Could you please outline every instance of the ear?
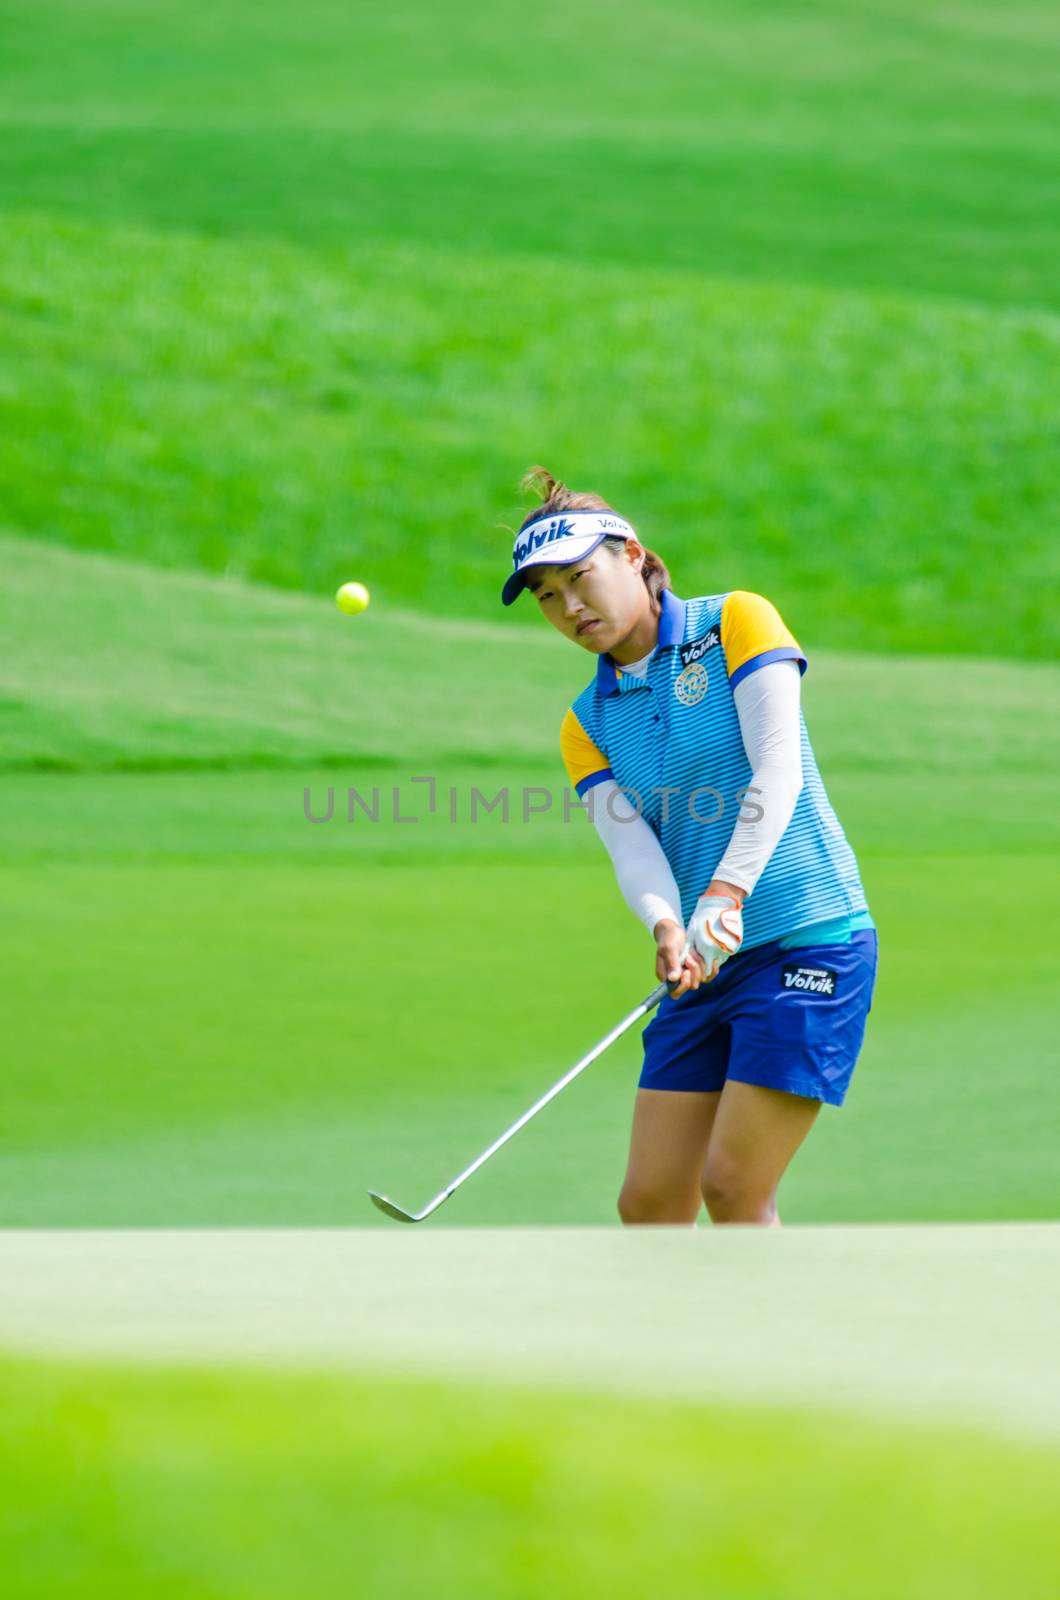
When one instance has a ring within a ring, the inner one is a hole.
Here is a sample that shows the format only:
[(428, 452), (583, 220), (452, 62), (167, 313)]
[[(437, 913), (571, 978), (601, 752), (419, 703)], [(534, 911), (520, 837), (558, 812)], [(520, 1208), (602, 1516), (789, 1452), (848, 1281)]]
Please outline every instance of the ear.
[(626, 557), (634, 571), (639, 573), (643, 567), (646, 556), (646, 548), (635, 539), (627, 539), (625, 547)]

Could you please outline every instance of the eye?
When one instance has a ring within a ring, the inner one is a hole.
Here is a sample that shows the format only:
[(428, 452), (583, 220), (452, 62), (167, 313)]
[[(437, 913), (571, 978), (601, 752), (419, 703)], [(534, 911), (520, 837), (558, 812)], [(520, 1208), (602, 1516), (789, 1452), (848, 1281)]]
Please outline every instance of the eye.
[(537, 598), (542, 601), (551, 597), (551, 591), (538, 591)]
[(572, 583), (578, 578), (586, 574), (591, 569), (580, 569), (573, 574)]

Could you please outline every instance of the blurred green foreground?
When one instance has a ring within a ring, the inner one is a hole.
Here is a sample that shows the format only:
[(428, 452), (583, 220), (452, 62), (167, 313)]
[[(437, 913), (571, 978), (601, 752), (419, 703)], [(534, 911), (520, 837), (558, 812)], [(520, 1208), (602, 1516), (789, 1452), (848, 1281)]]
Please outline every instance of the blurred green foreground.
[(348, 1377), (281, 1377), (233, 1372), (7, 1363), (0, 1367), (5, 1446), (0, 1477), (0, 1571), (9, 1600), (49, 1600), (57, 1594), (288, 1600), (425, 1593), (515, 1600), (605, 1592), (632, 1600), (663, 1588), (740, 1600), (815, 1600), (823, 1593), (857, 1594), (860, 1600), (992, 1600), (1006, 1592), (1041, 1594), (1053, 1561), (1052, 1514), (1060, 1485), (1056, 1452), (967, 1430), (904, 1427), (844, 1418), (810, 1419), (796, 1412), (553, 1395), (507, 1387)]

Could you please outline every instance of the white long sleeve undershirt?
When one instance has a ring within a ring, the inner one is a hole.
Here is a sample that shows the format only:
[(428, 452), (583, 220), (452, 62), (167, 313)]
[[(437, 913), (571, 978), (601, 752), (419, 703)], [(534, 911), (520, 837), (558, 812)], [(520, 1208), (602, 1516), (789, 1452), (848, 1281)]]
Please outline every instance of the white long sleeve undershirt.
[(651, 932), (661, 919), (670, 919), (682, 925), (680, 892), (668, 860), (655, 833), (614, 779), (605, 779), (590, 791), (593, 823), (611, 857), (619, 887), (628, 906)]
[(753, 771), (747, 801), (741, 807), (730, 842), (713, 876), (751, 893), (790, 822), (803, 784), (801, 752), (800, 703), (801, 675), (796, 661), (772, 662), (750, 674), (735, 687), (734, 696), (743, 742)]
[[(747, 676), (733, 690), (743, 744), (752, 769), (747, 799), (741, 807), (727, 848), (713, 876), (751, 893), (788, 825), (803, 784), (799, 706), (801, 677), (796, 661), (768, 663)], [(633, 912), (651, 932), (662, 917), (682, 924), (680, 891), (657, 836), (613, 779), (606, 779), (591, 790), (593, 822), (611, 858), (622, 895)], [(631, 667), (646, 669), (647, 658)]]

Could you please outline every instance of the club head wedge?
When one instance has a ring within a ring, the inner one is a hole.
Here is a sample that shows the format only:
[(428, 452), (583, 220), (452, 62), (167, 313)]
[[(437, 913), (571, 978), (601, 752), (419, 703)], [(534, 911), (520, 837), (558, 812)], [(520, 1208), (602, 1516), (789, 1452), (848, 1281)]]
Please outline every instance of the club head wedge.
[(531, 1119), (637, 1021), (657, 1004), (669, 990), (669, 982), (662, 982), (595, 1046), (570, 1069), (467, 1167), (417, 1213), (408, 1212), (383, 1195), (371, 1190), (367, 1191), (373, 1204), (392, 1219), (408, 1224), (421, 1222), (443, 1205), (463, 1183), (477, 1171)]
[(385, 1197), (373, 1191), (368, 1191), (372, 1203), (380, 1210), (389, 1216), (404, 1223), (414, 1223), (422, 1219), (407, 1212)]

